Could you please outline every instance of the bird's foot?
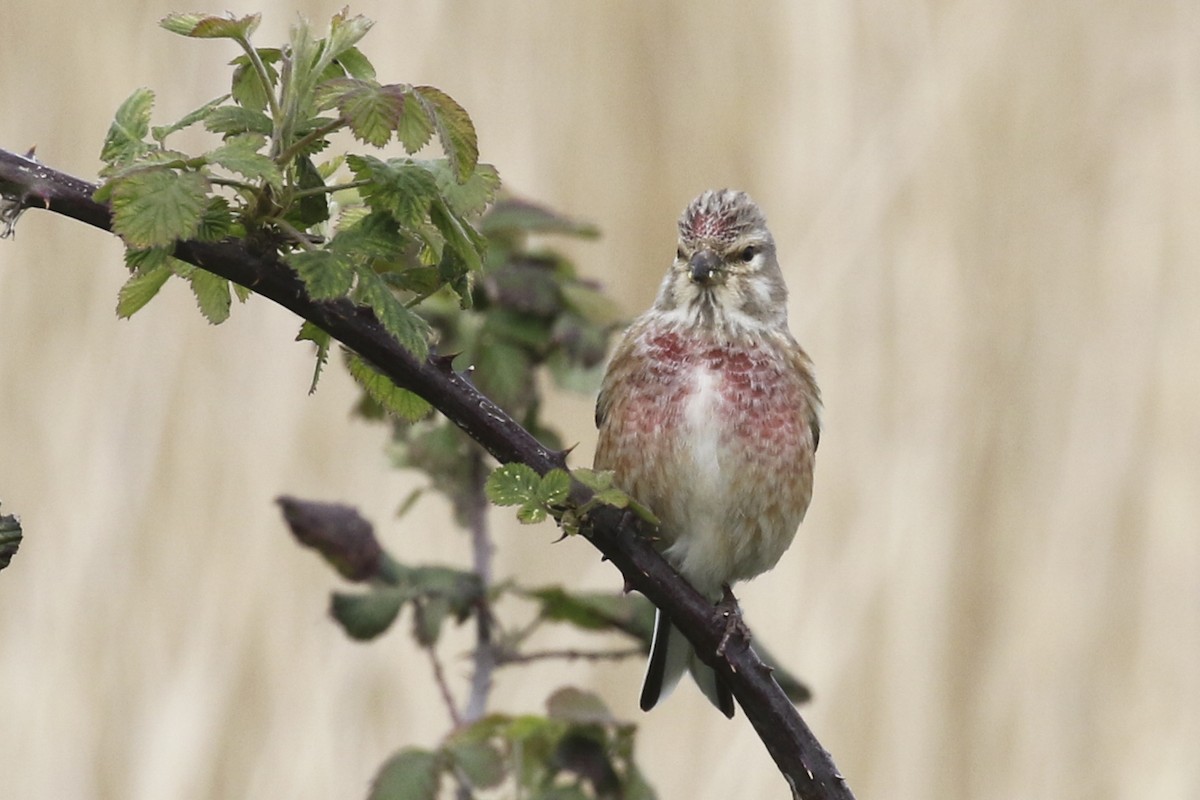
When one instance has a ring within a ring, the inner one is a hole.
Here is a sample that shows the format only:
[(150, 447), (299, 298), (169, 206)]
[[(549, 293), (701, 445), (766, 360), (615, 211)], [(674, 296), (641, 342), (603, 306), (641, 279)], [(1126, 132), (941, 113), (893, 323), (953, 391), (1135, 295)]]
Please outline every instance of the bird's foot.
[(718, 618), (724, 621), (725, 629), (718, 645), (716, 652), (717, 657), (723, 657), (727, 646), (732, 637), (736, 636), (749, 643), (751, 634), (743, 620), (740, 607), (736, 598), (728, 585), (723, 585), (723, 599), (715, 606)]

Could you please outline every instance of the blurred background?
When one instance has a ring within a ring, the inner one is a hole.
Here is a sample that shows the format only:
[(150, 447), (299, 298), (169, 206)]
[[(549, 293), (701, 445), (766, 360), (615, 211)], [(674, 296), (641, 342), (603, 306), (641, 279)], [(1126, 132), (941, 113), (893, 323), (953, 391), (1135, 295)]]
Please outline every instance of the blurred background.
[[(676, 215), (703, 188), (730, 185), (748, 190), (767, 211), (791, 288), (791, 326), (816, 363), (827, 406), (814, 503), (795, 545), (777, 568), (740, 591), (749, 623), (817, 695), (803, 713), (861, 798), (1194, 798), (1200, 795), (1200, 16), (1197, 2), (1060, 2), (566, 3), (362, 2), (351, 8), (378, 21), (363, 46), (385, 81), (435, 84), (466, 106), (509, 189), (600, 225), (601, 241), (566, 245), (585, 274), (606, 283), (631, 316), (647, 306), (673, 253)], [(348, 641), (325, 616), (333, 574), (290, 541), (271, 499), (282, 493), (353, 503), (377, 523), (386, 544), (407, 560), (465, 563), (467, 544), (434, 497), (397, 522), (395, 507), (420, 478), (388, 469), (381, 430), (349, 417), (356, 390), (334, 370), (310, 398), (311, 353), (289, 314), (257, 298), (211, 329), (180, 282), (129, 322), (112, 312), (124, 275), (118, 241), (65, 219), (31, 211), (0, 249), (0, 501), (22, 517), (27, 540), (0, 584), (0, 793), (7, 800), (363, 796), (375, 769), (399, 746), (434, 743), (449, 725), (422, 657), (402, 629), (367, 647)], [(160, 124), (225, 91), (233, 43), (182, 40), (156, 27), (174, 0), (148, 0), (101, 12), (102, 3), (28, 4), (6, 18), (0, 58), (0, 147), (20, 151), (35, 143), (48, 165), (91, 178), (113, 110), (139, 84), (156, 89)], [(649, 716), (635, 708), (642, 665), (551, 664), (499, 675), (494, 709), (540, 711), (548, 686), (570, 683), (599, 690), (616, 714), (640, 724), (639, 754), (662, 798), (785, 797), (785, 787), (743, 715), (726, 722), (688, 685)], [(611, 591), (621, 579), (584, 541), (559, 542), (553, 527), (523, 528), (497, 510), (500, 574)], [(217, 10), (264, 11), (259, 46), (280, 44), (297, 11), (321, 27), (343, 3), (228, 0)], [(573, 464), (591, 463), (591, 398), (557, 394), (548, 413), (578, 445)], [(446, 655), (458, 689), (466, 669), (452, 643)]]

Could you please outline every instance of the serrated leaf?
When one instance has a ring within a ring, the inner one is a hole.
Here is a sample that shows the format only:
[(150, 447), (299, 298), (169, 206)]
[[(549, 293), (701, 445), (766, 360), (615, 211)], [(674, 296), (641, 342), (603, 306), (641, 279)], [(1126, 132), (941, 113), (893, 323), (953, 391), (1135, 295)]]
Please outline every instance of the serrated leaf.
[(388, 91), (374, 82), (354, 79), (331, 82), (340, 90), (336, 100), (337, 107), (348, 123), (354, 136), (360, 140), (377, 147), (382, 147), (390, 140), (403, 112), (403, 97)]
[(521, 463), (509, 463), (501, 466), (492, 471), (485, 484), (485, 492), (489, 500), (496, 505), (502, 506), (523, 505), (537, 500), (537, 490), (540, 485), (540, 477), (532, 467)]
[(556, 505), (565, 502), (569, 494), (571, 483), (571, 476), (564, 470), (556, 468), (551, 470), (541, 477), (538, 492), (539, 499), (549, 505)]
[(335, 58), (348, 75), (355, 78), (367, 80), (376, 78), (375, 69), (367, 57), (356, 46), (347, 49)]
[(390, 588), (383, 588), (364, 594), (332, 593), (330, 613), (351, 638), (362, 641), (372, 639), (383, 633), (392, 625), (405, 601), (410, 598), (407, 593)]
[(195, 13), (172, 13), (160, 20), (160, 26), (169, 31), (185, 36), (196, 38), (227, 38), (245, 40), (249, 38), (257, 28), (261, 19), (261, 14), (254, 14), (239, 18), (230, 15), (222, 17)]
[(232, 302), (230, 292), (228, 280), (202, 269), (195, 269), (189, 277), (191, 287), (201, 312), (211, 324), (216, 325), (221, 323), (228, 319)]
[(408, 309), (399, 301), (378, 274), (369, 269), (359, 269), (358, 274), (358, 300), (371, 308), (380, 322), (402, 347), (418, 359), (424, 359), (428, 353), (429, 326), (424, 320)]
[(247, 133), (229, 137), (222, 146), (210, 151), (204, 155), (206, 161), (242, 175), (252, 181), (263, 181), (276, 188), (282, 187), (282, 175), (278, 167), (272, 159), (258, 151), (265, 146), (265, 138), (259, 134)]
[(371, 156), (352, 155), (347, 157), (347, 163), (357, 180), (369, 180), (372, 184), (360, 188), (360, 194), (372, 208), (389, 211), (401, 225), (412, 228), (427, 219), (431, 205), (438, 197), (437, 179), (428, 171), (415, 164), (392, 161), (387, 163)]
[(372, 784), (367, 800), (436, 800), (439, 787), (439, 757), (434, 753), (409, 747), (391, 758), (381, 767)]
[(304, 250), (288, 254), (285, 259), (303, 281), (310, 296), (316, 300), (332, 299), (346, 295), (351, 289), (354, 273), (353, 264), (346, 258), (328, 249)]
[(165, 262), (141, 274), (133, 274), (120, 289), (118, 294), (117, 313), (118, 318), (129, 318), (148, 303), (158, 292), (173, 272)]
[(332, 17), (329, 35), (325, 41), (323, 57), (330, 61), (337, 59), (359, 42), (369, 31), (375, 23), (366, 17), (361, 15), (350, 17), (346, 8)]
[(475, 217), (482, 213), (488, 204), (493, 200), (501, 182), (496, 168), (489, 164), (478, 164), (474, 172), (464, 181), (459, 181), (449, 160), (444, 158), (418, 162), (435, 176), (439, 190), (450, 206), (461, 217)]
[(348, 364), (349, 371), (371, 398), (389, 411), (410, 422), (420, 420), (432, 410), (432, 405), (415, 393), (397, 386), (386, 376), (379, 372), (358, 355), (351, 355)]
[(143, 141), (149, 132), (150, 117), (155, 97), (154, 92), (147, 88), (138, 88), (120, 106), (106, 136), (101, 153), (101, 159), (111, 166), (119, 166), (129, 163), (152, 148)]
[(397, 138), (409, 155), (413, 154), (424, 148), (430, 141), (435, 127), (434, 122), (429, 112), (417, 96), (413, 94), (412, 87), (396, 87), (404, 96), (403, 110), (396, 128)]
[(614, 473), (610, 470), (599, 471), (587, 468), (577, 468), (572, 471), (572, 476), (581, 483), (596, 492), (611, 488), (614, 484)]
[(273, 125), (269, 117), (258, 110), (241, 106), (222, 106), (212, 110), (205, 118), (204, 123), (207, 130), (217, 133), (228, 134), (257, 133), (266, 136), (271, 134)]
[(446, 243), (471, 271), (476, 271), (483, 267), (477, 235), (467, 222), (459, 218), (448, 206), (445, 200), (439, 196), (430, 208), (430, 219), (445, 238)]
[(210, 199), (207, 207), (202, 215), (200, 223), (195, 235), (196, 239), (203, 241), (220, 241), (231, 234), (233, 223), (233, 219), (228, 202), (224, 197), (217, 196)]
[[(300, 197), (293, 206), (289, 219), (305, 228), (324, 222), (330, 217), (328, 194), (323, 192), (317, 192)], [(295, 160), (296, 186), (300, 189), (324, 188), (325, 181), (321, 173), (309, 157), (300, 157)]]
[(600, 503), (622, 509), (628, 506), (630, 502), (630, 498), (628, 494), (621, 490), (616, 488), (609, 488), (595, 493), (593, 499)]
[(540, 503), (540, 501), (534, 501), (521, 506), (517, 512), (517, 520), (523, 524), (537, 524), (548, 518), (548, 512)]
[(207, 202), (208, 181), (203, 175), (193, 172), (179, 172), (163, 168), (155, 168), (127, 175), (116, 182), (112, 189), (113, 229), (134, 248), (148, 248), (168, 245), (178, 240), (193, 238), (198, 230)]
[(455, 764), (467, 777), (473, 787), (481, 789), (495, 788), (506, 778), (506, 762), (503, 754), (493, 745), (484, 741), (452, 743), (448, 749)]
[(312, 341), (316, 346), (316, 363), (312, 380), (308, 394), (314, 394), (323, 369), (327, 361), (331, 340), (331, 335), (311, 322), (306, 320), (297, 336), (295, 341)]
[(475, 128), (466, 111), (448, 95), (433, 86), (415, 86), (412, 91), (432, 119), (443, 149), (459, 182), (465, 181), (475, 168), (478, 158), (478, 146)]

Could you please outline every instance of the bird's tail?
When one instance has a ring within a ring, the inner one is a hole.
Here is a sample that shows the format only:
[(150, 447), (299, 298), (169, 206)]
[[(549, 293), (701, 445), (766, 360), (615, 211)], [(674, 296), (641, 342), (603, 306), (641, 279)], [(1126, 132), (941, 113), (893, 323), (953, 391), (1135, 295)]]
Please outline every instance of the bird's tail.
[(728, 718), (734, 717), (734, 704), (732, 695), (728, 687), (712, 668), (700, 661), (689, 641), (670, 622), (660, 610), (656, 610), (655, 625), (650, 654), (640, 699), (641, 710), (647, 711), (654, 707), (657, 702), (670, 694), (685, 670), (689, 671), (705, 696)]

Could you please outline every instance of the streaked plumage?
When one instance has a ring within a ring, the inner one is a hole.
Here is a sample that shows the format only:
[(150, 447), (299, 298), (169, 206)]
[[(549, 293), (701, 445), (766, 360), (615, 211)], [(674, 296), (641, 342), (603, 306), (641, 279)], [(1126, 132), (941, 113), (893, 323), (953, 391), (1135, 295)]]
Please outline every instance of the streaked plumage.
[[(814, 457), (819, 437), (819, 395), (809, 359), (787, 329), (785, 286), (764, 216), (746, 194), (730, 190), (707, 191), (690, 204), (679, 221), (679, 250), (651, 309), (631, 324), (614, 351), (598, 399), (596, 415), (600, 433), (594, 466), (615, 471), (616, 483), (654, 511), (661, 521), (660, 540), (664, 556), (703, 594), (716, 602), (724, 587), (771, 569), (789, 546), (811, 499)], [(733, 712), (732, 698), (711, 669), (699, 662), (686, 640), (659, 614), (641, 704), (647, 710), (668, 693), (685, 669), (689, 669), (707, 696), (729, 717)]]

